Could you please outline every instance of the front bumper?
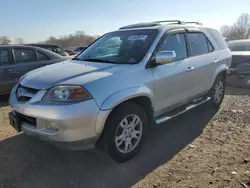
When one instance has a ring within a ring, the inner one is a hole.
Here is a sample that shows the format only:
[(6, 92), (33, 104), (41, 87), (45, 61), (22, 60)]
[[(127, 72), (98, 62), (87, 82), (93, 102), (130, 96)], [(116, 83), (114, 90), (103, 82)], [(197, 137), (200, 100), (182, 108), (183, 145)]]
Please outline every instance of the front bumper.
[(106, 111), (101, 111), (93, 99), (87, 101), (72, 103), (66, 103), (48, 102), (40, 101), (46, 92), (45, 90), (41, 90), (36, 93), (29, 101), (25, 102), (19, 102), (16, 97), (16, 93), (17, 85), (12, 90), (9, 101), (13, 113), (23, 115), (26, 117), (35, 119), (36, 123), (34, 124), (24, 120), (21, 123), (21, 128), (24, 133), (30, 135), (39, 137), (40, 139), (52, 142), (64, 148), (77, 150), (80, 149), (90, 149), (94, 147), (100, 133), (96, 131), (97, 123), (99, 127), (105, 124)]

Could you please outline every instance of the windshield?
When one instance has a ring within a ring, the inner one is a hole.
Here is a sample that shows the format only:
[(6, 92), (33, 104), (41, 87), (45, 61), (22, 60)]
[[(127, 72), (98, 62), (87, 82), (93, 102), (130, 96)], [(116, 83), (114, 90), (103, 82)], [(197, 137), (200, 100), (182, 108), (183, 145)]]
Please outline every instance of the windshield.
[(239, 44), (240, 43), (236, 44), (229, 44), (229, 49), (232, 51), (250, 51), (250, 43), (245, 43)]
[(158, 33), (158, 30), (151, 30), (148, 29), (144, 30), (140, 30), (118, 31), (110, 33), (103, 36), (95, 42), (82, 53), (74, 59), (84, 61), (95, 61), (107, 63), (128, 64), (132, 64), (139, 63), (143, 58), (153, 42), (155, 38)]

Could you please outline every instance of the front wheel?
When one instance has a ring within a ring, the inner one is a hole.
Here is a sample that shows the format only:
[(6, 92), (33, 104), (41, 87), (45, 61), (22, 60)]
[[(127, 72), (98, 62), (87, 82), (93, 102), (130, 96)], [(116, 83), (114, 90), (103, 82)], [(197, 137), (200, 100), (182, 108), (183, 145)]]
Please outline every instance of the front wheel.
[(219, 108), (224, 98), (225, 92), (225, 86), (226, 81), (225, 76), (221, 75), (219, 75), (216, 79), (210, 93), (211, 93), (211, 101), (212, 107), (217, 108)]
[(147, 132), (148, 122), (146, 114), (143, 108), (133, 103), (124, 103), (115, 110), (111, 115), (106, 125), (107, 129), (105, 133), (105, 137), (106, 147), (111, 157), (118, 162), (123, 162), (128, 160), (135, 156), (140, 150), (145, 140), (146, 134)]

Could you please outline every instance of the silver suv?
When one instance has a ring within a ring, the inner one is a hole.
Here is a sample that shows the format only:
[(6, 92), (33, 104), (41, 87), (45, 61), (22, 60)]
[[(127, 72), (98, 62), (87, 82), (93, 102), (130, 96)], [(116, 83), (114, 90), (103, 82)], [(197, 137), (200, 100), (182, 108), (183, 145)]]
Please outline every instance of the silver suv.
[(204, 27), (197, 23), (188, 23), (172, 20), (131, 25), (123, 27), (116, 31), (105, 34), (74, 59), (43, 67), (30, 72), (23, 76), (20, 81), (13, 89), (9, 100), (12, 110), (9, 115), (11, 124), (15, 129), (51, 142), (62, 147), (77, 150), (94, 148), (98, 142), (115, 160), (120, 162), (128, 160), (137, 154), (144, 144), (148, 130), (152, 126), (159, 124), (209, 101), (213, 107), (218, 108), (223, 100), (227, 71), (231, 64), (231, 54), (225, 42), (219, 32), (213, 29)]

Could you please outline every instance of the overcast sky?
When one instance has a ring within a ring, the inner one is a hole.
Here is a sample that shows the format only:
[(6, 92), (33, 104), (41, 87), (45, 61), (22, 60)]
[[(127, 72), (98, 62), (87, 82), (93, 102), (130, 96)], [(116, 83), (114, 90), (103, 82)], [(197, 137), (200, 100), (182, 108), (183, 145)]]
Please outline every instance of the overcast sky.
[(219, 29), (222, 24), (232, 24), (239, 17), (241, 13), (250, 13), (250, 0), (211, 0), (207, 1), (203, 0), (130, 0), (41, 0), (0, 0), (0, 36), (6, 35), (12, 38), (21, 37), (27, 42), (36, 42), (47, 39), (50, 36), (57, 36), (73, 33), (78, 30), (81, 30), (88, 34), (96, 35), (100, 35), (118, 28), (125, 25), (134, 23), (151, 21), (173, 19), (180, 19), (186, 21), (197, 21), (201, 22), (205, 25)]

